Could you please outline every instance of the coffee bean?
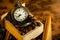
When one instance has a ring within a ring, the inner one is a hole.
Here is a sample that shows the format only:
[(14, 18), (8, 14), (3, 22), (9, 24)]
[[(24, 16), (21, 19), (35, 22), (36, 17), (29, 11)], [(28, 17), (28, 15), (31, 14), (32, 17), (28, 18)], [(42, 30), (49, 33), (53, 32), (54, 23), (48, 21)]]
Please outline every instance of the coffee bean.
[(40, 23), (38, 22), (35, 23), (37, 24), (35, 25), (40, 26)]

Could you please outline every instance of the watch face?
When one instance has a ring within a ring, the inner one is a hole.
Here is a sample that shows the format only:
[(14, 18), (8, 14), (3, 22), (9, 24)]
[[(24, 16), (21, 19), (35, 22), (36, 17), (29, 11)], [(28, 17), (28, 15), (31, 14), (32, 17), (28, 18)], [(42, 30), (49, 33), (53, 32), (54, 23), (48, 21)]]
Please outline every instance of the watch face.
[(14, 12), (14, 19), (20, 22), (25, 20), (28, 16), (28, 11), (24, 8), (23, 7), (16, 9)]

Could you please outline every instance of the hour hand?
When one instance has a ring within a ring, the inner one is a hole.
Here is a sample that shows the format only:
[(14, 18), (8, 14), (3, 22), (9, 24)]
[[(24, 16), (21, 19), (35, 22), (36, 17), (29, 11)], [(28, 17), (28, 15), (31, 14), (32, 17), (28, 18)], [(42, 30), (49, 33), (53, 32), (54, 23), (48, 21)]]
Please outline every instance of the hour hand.
[(16, 17), (20, 17), (22, 15), (20, 14)]

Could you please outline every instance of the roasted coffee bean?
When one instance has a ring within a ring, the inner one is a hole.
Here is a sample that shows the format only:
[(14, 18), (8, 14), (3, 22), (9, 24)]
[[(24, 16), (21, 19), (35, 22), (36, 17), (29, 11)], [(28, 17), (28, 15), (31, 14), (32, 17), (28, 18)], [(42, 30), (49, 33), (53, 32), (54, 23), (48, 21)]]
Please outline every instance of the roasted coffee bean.
[(27, 28), (25, 32), (28, 33), (28, 32)]
[(32, 26), (29, 26), (27, 30), (29, 31), (32, 30)]
[(40, 23), (38, 22), (35, 23), (37, 24), (35, 25), (40, 26)]
[(35, 27), (36, 26), (32, 26), (32, 31)]
[(18, 40), (13, 36), (11, 34), (8, 40)]
[(18, 25), (15, 25), (15, 27), (18, 27)]
[(24, 31), (23, 33), (22, 31), (21, 35), (25, 35)]
[(20, 31), (20, 34), (23, 35), (25, 35), (23, 33), (25, 32)]
[(18, 29), (21, 31), (22, 31), (25, 29), (23, 28)]
[(25, 29), (22, 31), (25, 32)]

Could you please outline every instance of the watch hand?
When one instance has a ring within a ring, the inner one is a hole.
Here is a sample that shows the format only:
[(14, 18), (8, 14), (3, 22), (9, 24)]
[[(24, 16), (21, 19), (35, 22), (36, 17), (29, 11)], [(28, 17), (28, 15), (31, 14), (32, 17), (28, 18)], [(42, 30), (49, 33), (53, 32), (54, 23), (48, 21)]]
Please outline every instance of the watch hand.
[(18, 17), (22, 16), (21, 15), (21, 14), (17, 16)]

